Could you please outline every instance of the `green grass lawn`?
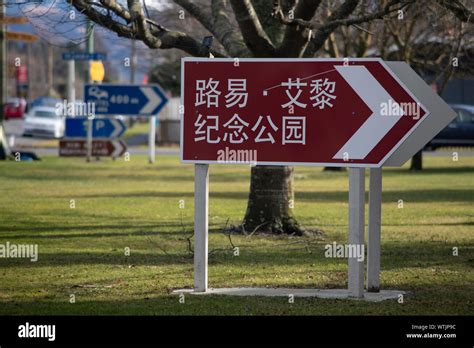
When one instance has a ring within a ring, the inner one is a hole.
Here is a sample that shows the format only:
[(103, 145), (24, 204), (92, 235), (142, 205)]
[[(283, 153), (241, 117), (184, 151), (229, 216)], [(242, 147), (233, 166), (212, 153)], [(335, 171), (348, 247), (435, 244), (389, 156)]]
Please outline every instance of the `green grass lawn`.
[[(410, 291), (402, 305), (395, 300), (374, 303), (352, 300), (297, 299), (290, 305), (287, 298), (208, 296), (186, 296), (185, 303), (180, 305), (177, 296), (169, 293), (174, 289), (193, 286), (193, 265), (187, 242), (193, 227), (193, 166), (180, 164), (175, 156), (159, 156), (155, 165), (149, 165), (145, 156), (132, 156), (130, 162), (105, 160), (88, 164), (82, 159), (46, 157), (40, 162), (0, 162), (0, 243), (39, 244), (39, 261), (0, 258), (0, 314), (95, 314), (154, 315), (192, 314), (251, 315), (292, 315), (409, 314), (474, 315), (473, 269), (474, 249), (474, 157), (461, 157), (456, 163), (447, 157), (425, 157), (425, 172), (411, 173), (405, 168), (384, 170), (381, 287)], [(324, 238), (296, 237), (232, 236), (232, 241), (240, 250), (240, 256), (233, 256), (228, 237), (221, 232), (225, 224), (239, 224), (245, 211), (249, 184), (249, 166), (211, 166), (210, 189), (209, 286), (215, 287), (257, 286), (311, 288), (343, 288), (347, 286), (347, 260), (324, 258), (324, 244), (334, 242), (345, 243), (347, 239), (347, 173), (326, 173), (319, 168), (297, 167), (295, 173), (295, 215), (301, 224), (309, 228), (321, 228), (325, 233)], [(452, 256), (453, 247), (459, 247), (459, 256)], [(130, 256), (125, 256), (124, 249), (130, 247)], [(70, 201), (75, 199), (75, 209), (70, 208)], [(180, 200), (184, 200), (184, 208), (180, 209)], [(403, 208), (399, 208), (399, 200), (403, 200)], [(70, 303), (72, 293), (76, 302)]]

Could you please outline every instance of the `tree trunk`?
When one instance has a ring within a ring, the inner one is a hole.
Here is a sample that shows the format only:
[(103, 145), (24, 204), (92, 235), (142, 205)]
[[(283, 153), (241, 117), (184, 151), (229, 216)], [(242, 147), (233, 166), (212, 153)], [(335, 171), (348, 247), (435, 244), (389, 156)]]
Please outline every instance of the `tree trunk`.
[(422, 150), (421, 150), (415, 154), (412, 158), (411, 163), (410, 170), (414, 171), (418, 171), (423, 169), (422, 166)]
[(251, 177), (250, 190), (246, 214), (242, 225), (246, 233), (259, 232), (263, 232), (279, 234), (283, 233), (288, 234), (302, 235), (303, 231), (291, 214), (294, 203), (293, 178), (293, 167), (273, 166), (254, 166), (251, 171)]

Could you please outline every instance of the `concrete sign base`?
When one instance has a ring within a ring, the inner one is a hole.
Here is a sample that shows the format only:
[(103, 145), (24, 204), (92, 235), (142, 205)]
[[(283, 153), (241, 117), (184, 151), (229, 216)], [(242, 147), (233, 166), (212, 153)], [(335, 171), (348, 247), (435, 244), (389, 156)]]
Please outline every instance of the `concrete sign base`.
[(399, 296), (401, 295), (405, 296), (407, 292), (399, 290), (382, 290), (376, 293), (372, 292), (364, 292), (363, 297), (359, 298), (349, 296), (349, 289), (303, 289), (281, 288), (249, 288), (239, 287), (237, 288), (208, 288), (205, 292), (195, 291), (192, 289), (181, 289), (175, 290), (171, 293), (178, 295), (180, 294), (203, 295), (218, 295), (241, 296), (250, 296), (287, 297), (291, 296), (298, 297), (314, 297), (328, 299), (354, 299), (366, 301), (377, 302), (385, 300), (398, 300)]

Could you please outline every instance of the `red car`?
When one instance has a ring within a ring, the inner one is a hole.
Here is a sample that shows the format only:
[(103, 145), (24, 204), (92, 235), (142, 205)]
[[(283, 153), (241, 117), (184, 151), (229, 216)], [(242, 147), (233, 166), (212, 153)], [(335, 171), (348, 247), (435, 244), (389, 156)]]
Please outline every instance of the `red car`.
[(23, 118), (23, 117), (25, 113), (27, 104), (25, 99), (21, 98), (8, 98), (7, 101), (4, 106), (4, 114), (5, 120), (16, 118)]

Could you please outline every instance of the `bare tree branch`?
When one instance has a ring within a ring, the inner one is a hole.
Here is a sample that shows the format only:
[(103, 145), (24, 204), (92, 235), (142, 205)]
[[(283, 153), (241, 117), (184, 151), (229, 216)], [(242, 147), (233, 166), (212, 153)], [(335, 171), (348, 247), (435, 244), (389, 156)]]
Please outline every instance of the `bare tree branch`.
[(274, 56), (275, 48), (263, 29), (254, 8), (250, 0), (230, 0), (231, 5), (243, 36), (245, 44), (256, 57), (263, 57)]
[(356, 8), (360, 0), (346, 0), (328, 19), (324, 24), (300, 23), (298, 25), (306, 25), (310, 28), (316, 29), (315, 37), (312, 39), (305, 53), (305, 56), (313, 56), (315, 52), (321, 48), (328, 37), (337, 27), (355, 25), (372, 21), (376, 19), (381, 19), (392, 12), (400, 10), (414, 2), (414, 0), (391, 0), (380, 10), (371, 14), (352, 18), (347, 18)]
[(243, 42), (242, 36), (231, 23), (226, 12), (225, 0), (213, 0), (211, 7), (212, 13), (210, 14), (206, 13), (198, 6), (187, 0), (172, 0), (184, 9), (210, 32), (231, 56), (240, 57), (250, 56), (251, 54)]
[(348, 17), (355, 9), (359, 3), (360, 0), (347, 0), (336, 9), (336, 10), (328, 19), (326, 23), (318, 28), (314, 38), (310, 42), (305, 52), (305, 56), (313, 56), (315, 52), (321, 48), (331, 32), (335, 30), (339, 25), (337, 25), (333, 22), (341, 20)]
[[(175, 48), (180, 49), (191, 55), (204, 57), (208, 57), (208, 51), (197, 41), (186, 33), (178, 31), (171, 31), (152, 21), (144, 16), (143, 11), (138, 0), (128, 0), (130, 20), (134, 25), (130, 26), (118, 22), (108, 15), (102, 13), (93, 7), (99, 3), (91, 3), (85, 0), (69, 0), (72, 5), (80, 12), (96, 23), (118, 34), (118, 36), (130, 39), (137, 39), (143, 41), (148, 47), (164, 49)], [(109, 3), (102, 5), (114, 7), (117, 4), (116, 0), (105, 0)], [(211, 51), (215, 57), (226, 57), (221, 53), (211, 49)], [(128, 16), (124, 11), (123, 15)], [(150, 28), (149, 24), (153, 25)]]
[(202, 11), (201, 7), (194, 4), (188, 0), (172, 0), (177, 4), (187, 11), (187, 12), (204, 26), (207, 30), (215, 35), (214, 30), (213, 21), (211, 15)]
[(436, 0), (437, 3), (443, 7), (446, 8), (452, 12), (457, 18), (463, 22), (472, 22), (474, 19), (474, 12), (464, 6), (459, 0)]
[(212, 0), (211, 8), (214, 24), (215, 35), (217, 39), (224, 47), (229, 54), (234, 57), (247, 57), (251, 56), (251, 53), (243, 41), (241, 33), (231, 22), (227, 12), (225, 0)]
[(136, 26), (139, 36), (146, 45), (150, 47), (157, 48), (161, 47), (162, 43), (160, 39), (152, 34), (148, 25), (140, 0), (127, 0), (128, 7), (130, 12), (131, 18), (132, 23)]
[(114, 0), (100, 0), (100, 3), (106, 8), (110, 10), (120, 17), (127, 21), (128, 23), (131, 21), (131, 17), (129, 11), (125, 8), (119, 3), (118, 3)]
[(454, 66), (453, 61), (459, 54), (461, 46), (462, 41), (464, 36), (464, 32), (463, 27), (464, 22), (460, 19), (458, 26), (458, 37), (455, 43), (453, 44), (450, 55), (444, 70), (440, 75), (444, 77), (439, 87), (438, 94), (442, 94), (452, 76), (454, 72)]
[[(308, 43), (310, 36), (307, 26), (293, 25), (289, 25), (286, 29), (282, 43), (278, 49), (278, 50), (282, 56), (284, 52), (291, 52), (291, 56), (297, 57), (301, 57)], [(314, 16), (322, 0), (300, 0), (297, 4), (294, 10), (294, 17), (305, 22), (309, 22)], [(285, 24), (290, 24), (291, 20), (288, 19), (284, 13), (279, 0), (275, 0), (274, 14), (281, 22)]]

